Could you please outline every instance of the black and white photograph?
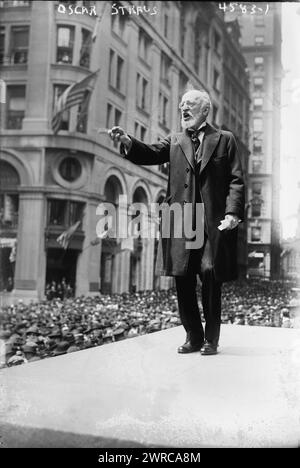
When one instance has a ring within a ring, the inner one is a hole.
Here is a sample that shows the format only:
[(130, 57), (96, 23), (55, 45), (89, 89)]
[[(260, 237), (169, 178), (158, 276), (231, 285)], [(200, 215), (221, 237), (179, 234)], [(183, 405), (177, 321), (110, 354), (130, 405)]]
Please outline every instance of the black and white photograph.
[(97, 448), (97, 464), (114, 463), (125, 466), (143, 463), (201, 463), (202, 448), (300, 448), (300, 2), (112, 1), (1, 1), (0, 6), (0, 448)]

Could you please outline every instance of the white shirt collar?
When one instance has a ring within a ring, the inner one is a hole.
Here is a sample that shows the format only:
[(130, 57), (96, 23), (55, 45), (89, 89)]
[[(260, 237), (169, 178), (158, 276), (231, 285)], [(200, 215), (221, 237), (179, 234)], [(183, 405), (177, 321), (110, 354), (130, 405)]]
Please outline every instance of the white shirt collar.
[(203, 129), (207, 124), (206, 121), (205, 121), (198, 127), (198, 131), (199, 130)]

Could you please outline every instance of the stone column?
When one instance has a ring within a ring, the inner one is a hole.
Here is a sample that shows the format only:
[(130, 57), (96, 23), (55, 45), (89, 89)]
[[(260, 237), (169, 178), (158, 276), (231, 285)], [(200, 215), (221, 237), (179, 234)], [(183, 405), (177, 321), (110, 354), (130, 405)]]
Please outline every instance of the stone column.
[(130, 21), (128, 25), (129, 31), (128, 49), (127, 60), (127, 87), (126, 91), (127, 99), (127, 113), (124, 117), (124, 127), (128, 133), (134, 134), (134, 117), (136, 114), (136, 93), (137, 71), (138, 44), (139, 36), (139, 26), (132, 21)]
[(160, 78), (160, 49), (158, 45), (154, 42), (151, 47), (152, 65), (151, 81), (152, 83), (152, 97), (150, 110), (151, 114), (150, 126), (149, 131), (149, 141), (156, 141), (158, 130), (157, 126), (159, 111), (159, 100)]
[(78, 256), (76, 276), (76, 296), (89, 294), (90, 295), (99, 294), (99, 287), (101, 252), (101, 242), (95, 246), (91, 245), (91, 241), (95, 240), (97, 236), (96, 233), (96, 210), (98, 203), (97, 201), (89, 202), (86, 207), (86, 216), (85, 214), (83, 229), (85, 233), (85, 238), (83, 244), (83, 250)]
[(32, 10), (30, 29), (30, 35), (28, 65), (28, 76), (26, 90), (26, 110), (25, 117), (23, 121), (23, 132), (38, 132), (48, 131), (48, 112), (51, 106), (48, 99), (52, 98), (50, 74), (50, 65), (52, 61), (52, 45), (55, 32), (53, 28), (55, 26), (54, 17), (54, 2), (33, 1), (31, 6)]
[(172, 63), (171, 72), (171, 87), (172, 91), (171, 110), (171, 129), (176, 130), (177, 130), (178, 126), (178, 108), (180, 96), (179, 95), (179, 71), (176, 65)]
[(154, 285), (153, 284), (153, 280), (154, 260), (154, 239), (149, 238), (147, 248), (147, 264), (145, 283), (145, 289), (152, 290)]
[(120, 224), (123, 225), (118, 227), (124, 230), (124, 232), (118, 234), (123, 236), (122, 238), (118, 238), (118, 244), (120, 247), (120, 251), (116, 254), (115, 259), (115, 273), (113, 289), (118, 293), (128, 292), (129, 288), (130, 262), (130, 252), (129, 248), (131, 243), (126, 240), (128, 239), (123, 237), (127, 234), (127, 225), (123, 224), (128, 222), (127, 213), (127, 203), (120, 202), (118, 209), (118, 217)]
[(25, 300), (35, 300), (42, 299), (44, 295), (46, 259), (44, 231), (45, 225), (45, 203), (43, 194), (31, 192), (20, 193), (19, 206), (19, 223), (15, 278), (15, 288), (14, 295), (16, 299), (21, 298)]

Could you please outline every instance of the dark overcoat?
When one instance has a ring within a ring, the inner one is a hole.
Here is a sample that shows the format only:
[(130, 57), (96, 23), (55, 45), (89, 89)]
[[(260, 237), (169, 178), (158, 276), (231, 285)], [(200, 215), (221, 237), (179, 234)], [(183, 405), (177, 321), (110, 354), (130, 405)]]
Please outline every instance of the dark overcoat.
[[(207, 123), (201, 148), (202, 158), (201, 167), (195, 166), (194, 157), (194, 151), (191, 140), (186, 132), (174, 134), (163, 139), (158, 143), (150, 145), (144, 143), (132, 137), (132, 145), (130, 150), (126, 155), (121, 145), (121, 150), (127, 159), (138, 165), (157, 165), (169, 162), (169, 173), (167, 193), (165, 200), (169, 205), (176, 203), (183, 205), (187, 203), (194, 204), (196, 199), (196, 175), (198, 178), (201, 196), (204, 206), (204, 215), (207, 234), (211, 245), (214, 272), (216, 280), (224, 282), (233, 280), (237, 278), (237, 240), (238, 228), (220, 231), (218, 227), (225, 214), (231, 213), (237, 215), (242, 221), (244, 217), (245, 191), (241, 163), (238, 153), (235, 138), (231, 132), (217, 129)], [(170, 228), (170, 238), (160, 237), (156, 270), (158, 274), (166, 276), (181, 276), (186, 275), (190, 252), (186, 242), (192, 240), (183, 234), (180, 238), (174, 236), (174, 228), (173, 224)], [(175, 219), (171, 216), (171, 222)]]

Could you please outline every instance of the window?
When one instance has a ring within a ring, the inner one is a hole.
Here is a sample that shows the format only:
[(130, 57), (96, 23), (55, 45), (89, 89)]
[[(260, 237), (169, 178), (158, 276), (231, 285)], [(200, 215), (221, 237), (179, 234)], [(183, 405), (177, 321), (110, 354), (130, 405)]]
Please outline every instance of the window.
[(262, 168), (262, 160), (260, 159), (256, 159), (252, 161), (252, 172), (255, 173), (260, 173)]
[(106, 128), (111, 128), (113, 126), (112, 117), (113, 108), (112, 105), (108, 103), (107, 105), (107, 109), (106, 124)]
[(85, 93), (82, 103), (78, 106), (77, 117), (76, 132), (87, 133), (88, 113), (89, 103), (91, 95), (91, 92), (88, 90), (86, 90)]
[(261, 92), (263, 89), (263, 78), (259, 77), (255, 77), (253, 81), (254, 87), (254, 91), (257, 92)]
[(160, 68), (161, 75), (161, 79), (167, 83), (169, 84), (170, 79), (170, 75), (171, 59), (163, 52), (161, 52), (161, 70)]
[(10, 52), (11, 59), (11, 63), (16, 64), (20, 64), (27, 63), (28, 55), (29, 33), (29, 26), (20, 26), (16, 27), (11, 27), (11, 54)]
[(262, 140), (257, 138), (254, 138), (253, 145), (253, 152), (257, 154), (257, 153), (261, 153), (262, 151)]
[(136, 138), (142, 140), (140, 141), (145, 141), (146, 134), (147, 130), (146, 127), (145, 127), (137, 122), (135, 122), (135, 136)]
[(61, 63), (72, 64), (73, 59), (74, 37), (74, 26), (58, 26), (57, 33), (57, 57), (56, 59), (57, 63)]
[(4, 63), (5, 45), (5, 27), (0, 27), (0, 65)]
[[(108, 128), (112, 128), (110, 127), (121, 125), (122, 117), (122, 111), (116, 108), (108, 102), (107, 107), (106, 126)], [(113, 144), (115, 148), (118, 146), (118, 142), (113, 142)]]
[(150, 51), (151, 43), (152, 43), (151, 39), (146, 33), (143, 29), (140, 28), (139, 33), (138, 51), (139, 57), (143, 59), (145, 62), (149, 62), (150, 55)]
[(139, 133), (139, 123), (135, 122), (135, 132), (134, 134), (137, 139), (139, 136), (138, 137)]
[(220, 90), (220, 76), (219, 72), (215, 69), (214, 68), (213, 77), (213, 87), (218, 93)]
[(141, 141), (145, 141), (146, 134), (147, 130), (146, 127), (142, 126), (141, 127)]
[(74, 7), (76, 6), (77, 2), (76, 0), (66, 0), (64, 1), (63, 1), (58, 2), (64, 4), (65, 7), (69, 7), (67, 6), (72, 5)]
[(254, 108), (254, 110), (262, 110), (263, 104), (263, 98), (254, 98), (253, 104)]
[(65, 224), (65, 214), (67, 202), (64, 200), (49, 200), (48, 203), (48, 223), (49, 225), (58, 226), (64, 226)]
[(251, 216), (254, 217), (260, 217), (261, 215), (261, 203), (256, 201), (253, 201), (251, 205)]
[(122, 116), (122, 112), (120, 110), (116, 109), (115, 110), (115, 126), (119, 126), (120, 125)]
[(264, 44), (264, 36), (255, 36), (255, 45), (258, 45), (259, 46)]
[(254, 132), (261, 132), (263, 129), (263, 123), (262, 119), (256, 118), (254, 119), (253, 120), (253, 128)]
[(26, 7), (31, 5), (32, 1), (30, 0), (17, 1), (13, 0), (2, 0), (4, 1), (0, 1), (0, 7)]
[(3, 228), (17, 228), (18, 224), (19, 198), (19, 195), (10, 193), (0, 193), (0, 226), (3, 230)]
[(83, 67), (88, 68), (90, 67), (90, 58), (91, 54), (92, 38), (92, 32), (88, 30), (82, 28), (81, 33), (81, 45), (80, 56), (79, 65)]
[[(119, 109), (115, 108), (115, 119), (114, 124), (115, 126), (119, 126), (121, 123), (122, 116), (122, 112)], [(113, 144), (116, 149), (118, 146), (118, 142), (114, 141)]]
[(165, 126), (167, 126), (168, 122), (169, 115), (169, 101), (167, 97), (162, 93), (160, 91), (159, 96), (159, 123), (160, 123)]
[(138, 107), (144, 110), (147, 110), (149, 106), (148, 99), (148, 92), (149, 84), (147, 80), (138, 73), (137, 74), (137, 89), (136, 103), (137, 107)]
[[(59, 98), (62, 94), (68, 87), (68, 85), (54, 85), (54, 91), (53, 108), (53, 112), (54, 112)], [(65, 110), (62, 115), (61, 118), (60, 130), (69, 130), (70, 110)]]
[(110, 48), (109, 65), (109, 84), (113, 86), (114, 84), (114, 62), (115, 52), (111, 49)]
[(262, 183), (260, 182), (253, 182), (252, 185), (252, 193), (253, 197), (258, 196), (260, 196), (262, 192)]
[(48, 199), (48, 225), (53, 226), (65, 227), (69, 227), (78, 221), (82, 218), (85, 204), (81, 202), (77, 202), (73, 201), (56, 199)]
[(13, 166), (6, 162), (0, 160), (0, 229), (10, 228), (9, 229), (18, 227), (18, 219), (19, 201), (18, 188), (20, 184), (20, 180), (19, 175)]
[(73, 182), (77, 180), (80, 176), (81, 175), (82, 169), (80, 162), (76, 158), (72, 157), (65, 157), (61, 162), (59, 166), (59, 171), (62, 178), (69, 182)]
[(69, 212), (68, 221), (69, 225), (72, 225), (81, 219), (82, 219), (85, 204), (81, 202), (77, 202), (71, 201), (69, 203)]
[(169, 38), (169, 17), (167, 13), (165, 13), (163, 19), (163, 34), (165, 38)]
[(7, 86), (7, 114), (6, 129), (22, 129), (22, 123), (25, 113), (25, 85), (18, 85), (16, 86)]
[(125, 86), (124, 81), (124, 60), (111, 49), (110, 48), (109, 65), (109, 84), (116, 89), (121, 92), (123, 92)]
[(251, 241), (253, 242), (257, 242), (261, 240), (261, 227), (251, 227)]
[(254, 70), (257, 71), (263, 71), (264, 69), (264, 57), (258, 56), (254, 58)]
[(221, 39), (219, 34), (215, 31), (214, 32), (213, 37), (213, 41), (214, 51), (218, 53), (219, 55), (220, 53)]
[(18, 195), (12, 194), (4, 194), (0, 193), (0, 226), (2, 230), (6, 228), (13, 229), (18, 226), (18, 220), (19, 200)]
[(126, 26), (127, 16), (120, 13), (119, 14), (111, 15), (111, 28), (113, 32), (123, 39), (124, 39), (125, 35)]
[(124, 61), (119, 55), (117, 58), (117, 68), (116, 85), (116, 89), (122, 92), (124, 80)]

